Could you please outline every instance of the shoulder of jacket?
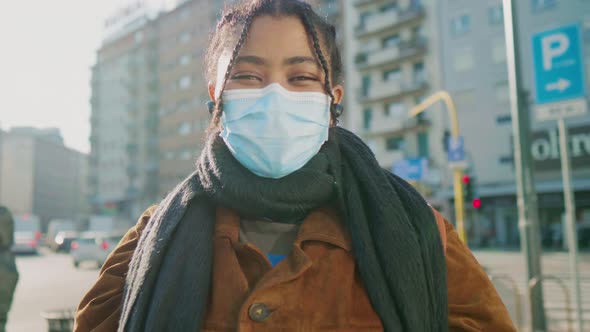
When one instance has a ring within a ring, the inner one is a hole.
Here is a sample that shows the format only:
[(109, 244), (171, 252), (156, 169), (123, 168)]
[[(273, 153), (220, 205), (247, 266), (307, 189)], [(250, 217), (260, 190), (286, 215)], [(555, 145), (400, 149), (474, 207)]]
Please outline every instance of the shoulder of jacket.
[(141, 233), (153, 215), (155, 215), (158, 205), (153, 205), (149, 207), (141, 214), (135, 226), (135, 230), (139, 233)]

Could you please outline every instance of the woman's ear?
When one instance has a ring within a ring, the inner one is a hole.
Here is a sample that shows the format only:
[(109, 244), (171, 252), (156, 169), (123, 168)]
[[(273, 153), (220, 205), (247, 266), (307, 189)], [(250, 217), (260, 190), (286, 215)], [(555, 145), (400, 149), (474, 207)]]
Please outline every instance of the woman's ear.
[(332, 101), (336, 104), (338, 104), (342, 103), (343, 98), (344, 94), (344, 87), (340, 84), (333, 87), (333, 91), (332, 92), (334, 97), (334, 101)]
[(208, 85), (208, 93), (211, 101), (215, 101), (215, 90), (216, 84), (212, 82), (209, 82)]

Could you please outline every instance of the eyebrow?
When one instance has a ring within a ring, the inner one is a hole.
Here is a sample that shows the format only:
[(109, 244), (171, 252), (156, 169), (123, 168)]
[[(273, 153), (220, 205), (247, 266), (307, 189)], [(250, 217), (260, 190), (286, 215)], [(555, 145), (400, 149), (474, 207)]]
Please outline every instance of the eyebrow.
[[(316, 59), (312, 57), (304, 56), (294, 56), (296, 57), (291, 57), (284, 60), (283, 63), (284, 66), (290, 66), (298, 64), (306, 63), (310, 63), (318, 66), (320, 65)], [(263, 58), (256, 56), (250, 56), (239, 56), (236, 60), (236, 64), (243, 63), (248, 63), (253, 65), (262, 66), (268, 66), (268, 61)]]

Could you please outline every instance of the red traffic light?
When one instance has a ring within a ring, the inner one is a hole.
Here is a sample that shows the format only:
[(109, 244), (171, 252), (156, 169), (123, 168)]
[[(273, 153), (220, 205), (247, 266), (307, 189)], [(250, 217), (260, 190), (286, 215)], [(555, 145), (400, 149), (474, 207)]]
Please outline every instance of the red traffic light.
[(481, 199), (479, 198), (475, 198), (474, 200), (473, 198), (472, 204), (473, 208), (477, 209), (481, 208)]
[(463, 184), (467, 185), (468, 184), (469, 184), (471, 180), (469, 175), (464, 175), (462, 179)]

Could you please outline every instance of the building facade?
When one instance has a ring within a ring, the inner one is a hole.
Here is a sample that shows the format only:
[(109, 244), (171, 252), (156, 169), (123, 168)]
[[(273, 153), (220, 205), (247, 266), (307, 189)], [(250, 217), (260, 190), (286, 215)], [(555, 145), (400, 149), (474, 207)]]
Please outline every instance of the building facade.
[(448, 184), (444, 175), (447, 171), (444, 149), (441, 139), (448, 121), (440, 105), (436, 105), (416, 118), (409, 118), (409, 113), (412, 108), (440, 88), (441, 84), (438, 56), (437, 20), (438, 1), (398, 0), (356, 0), (346, 2), (344, 15), (345, 41), (344, 49), (348, 56), (345, 69), (346, 73), (347, 116), (343, 125), (362, 137), (374, 151), (381, 166), (389, 170), (404, 162), (420, 160), (424, 169), (414, 183), (433, 204), (445, 209), (444, 202), (439, 202), (434, 194)]
[(204, 134), (209, 125), (211, 118), (206, 106), (208, 99), (208, 83), (204, 77), (203, 59), (207, 48), (210, 29), (215, 25), (222, 1), (186, 1), (171, 11), (158, 18), (160, 47), (158, 56), (160, 64), (159, 81), (161, 86), (159, 115), (160, 119), (159, 132), (160, 165), (159, 174), (159, 193), (162, 197), (195, 170), (195, 160), (199, 155), (204, 142)]
[(88, 215), (86, 176), (88, 171), (88, 160), (86, 155), (66, 147), (63, 143), (59, 130), (55, 129), (42, 130), (31, 128), (14, 128), (3, 135), (0, 147), (1, 152), (0, 167), (0, 204), (7, 206), (14, 214), (33, 214), (39, 216), (44, 228), (51, 219), (68, 219), (82, 222)]
[[(461, 131), (465, 138), (470, 173), (475, 181), (475, 193), (481, 197), (482, 208), (476, 211), (467, 204), (471, 223), (467, 223), (474, 243), (483, 245), (518, 246), (518, 221), (516, 203), (512, 140), (512, 128), (509, 101), (502, 0), (476, 2), (465, 0), (443, 0), (440, 7), (441, 64), (444, 78), (444, 86), (454, 97), (459, 113)], [(517, 2), (518, 26), (524, 85), (530, 96), (529, 101), (531, 116), (532, 144), (530, 149), (535, 165), (536, 188), (538, 193), (541, 228), (545, 245), (557, 243), (554, 239), (560, 238), (563, 208), (563, 196), (557, 143), (556, 122), (538, 122), (534, 112), (535, 95), (533, 89), (534, 82), (531, 38), (534, 34), (561, 26), (576, 24), (581, 27), (587, 82), (590, 78), (590, 2), (574, 0), (555, 0), (549, 1), (528, 0)], [(590, 115), (567, 120), (572, 142), (573, 181), (578, 209), (577, 217), (578, 223), (590, 223), (590, 168)]]
[(159, 167), (158, 152), (159, 98), (157, 25), (148, 17), (147, 12), (136, 16), (112, 35), (107, 38), (97, 53), (97, 62), (92, 70), (91, 125), (91, 143), (89, 183), (92, 191), (91, 200), (93, 207), (93, 212), (99, 214), (107, 212), (135, 219), (148, 206), (158, 201), (158, 185), (157, 178)]

